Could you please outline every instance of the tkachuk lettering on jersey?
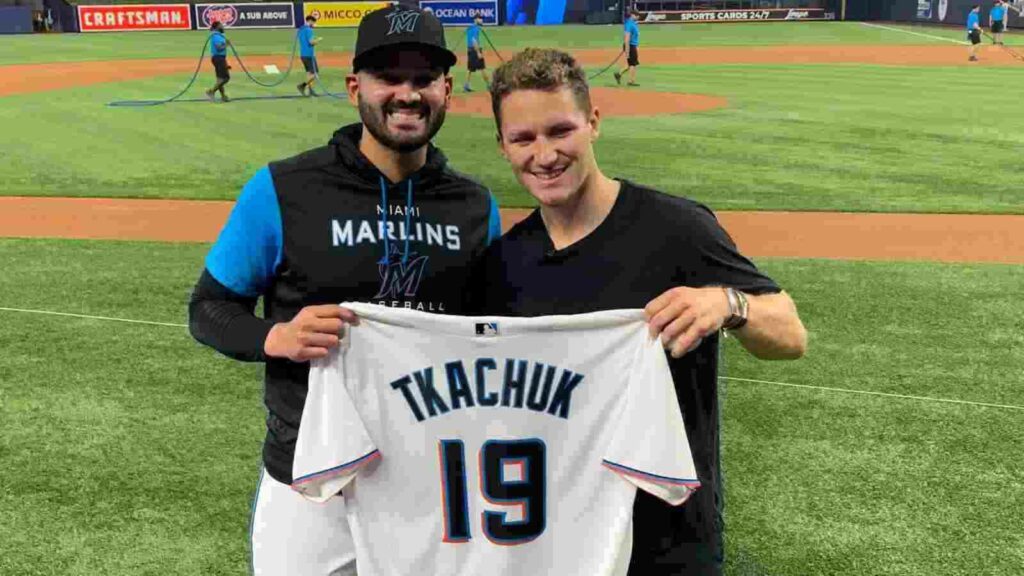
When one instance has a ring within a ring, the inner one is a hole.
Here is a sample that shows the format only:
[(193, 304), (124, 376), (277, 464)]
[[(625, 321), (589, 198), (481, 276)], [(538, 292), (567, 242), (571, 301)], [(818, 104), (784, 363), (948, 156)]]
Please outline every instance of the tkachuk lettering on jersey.
[(341, 303), (361, 318), (358, 326), (348, 326), (333, 353), (310, 364), (308, 390), (296, 441), (292, 488), (318, 503), (341, 495), (353, 531), (360, 576), (423, 574), (454, 576), (516, 576), (525, 574), (627, 576), (632, 546), (632, 510), (638, 488), (678, 506), (699, 486), (669, 365), (660, 341), (649, 337), (643, 310), (616, 310), (577, 315), (526, 318), (454, 316), (380, 307), (363, 303)]
[[(407, 237), (412, 243), (424, 243), (428, 246), (441, 246), (450, 251), (461, 251), (461, 232), (459, 226), (417, 222), (413, 223), (407, 232), (405, 222), (394, 222), (388, 221), (386, 226), (388, 240), (405, 241)], [(383, 241), (385, 225), (378, 221), (374, 222), (367, 220), (348, 220), (331, 219), (332, 247), (351, 247), (365, 243), (376, 244)]]
[[(444, 374), (446, 394), (440, 393), (434, 383), (434, 367), (429, 367), (415, 371), (389, 383), (391, 388), (401, 392), (416, 420), (420, 422), (461, 408), (484, 407), (526, 408), (538, 412), (543, 412), (565, 419), (569, 418), (572, 393), (585, 377), (581, 374), (542, 363), (518, 359), (504, 359), (502, 374), (493, 374), (499, 365), (494, 358), (478, 358), (473, 361), (458, 360), (447, 362), (438, 372)], [(527, 373), (531, 373), (528, 390), (526, 390)], [(489, 386), (489, 376), (493, 377), (494, 384)], [(467, 373), (467, 364), (473, 368)], [(469, 375), (473, 374), (472, 385)]]

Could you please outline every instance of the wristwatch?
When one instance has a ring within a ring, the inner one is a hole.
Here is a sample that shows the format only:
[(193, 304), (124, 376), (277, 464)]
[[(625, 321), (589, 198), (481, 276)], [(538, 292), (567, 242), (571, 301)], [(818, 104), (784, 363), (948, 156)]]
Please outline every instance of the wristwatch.
[(747, 323), (748, 315), (748, 302), (746, 296), (741, 292), (730, 287), (724, 288), (729, 305), (730, 316), (723, 323), (722, 328), (726, 330), (734, 330), (743, 326)]

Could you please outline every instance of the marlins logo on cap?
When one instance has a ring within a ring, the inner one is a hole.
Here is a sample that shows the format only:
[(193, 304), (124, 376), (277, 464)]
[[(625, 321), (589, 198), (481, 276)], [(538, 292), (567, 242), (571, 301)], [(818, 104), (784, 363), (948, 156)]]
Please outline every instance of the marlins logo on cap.
[(454, 53), (447, 49), (442, 22), (432, 13), (415, 7), (395, 5), (391, 7), (373, 11), (365, 15), (360, 22), (357, 35), (353, 68), (357, 72), (369, 62), (372, 54), (389, 47), (403, 46), (418, 48), (438, 66), (447, 69), (456, 63), (457, 59)]
[(386, 14), (390, 27), (387, 33), (388, 36), (398, 33), (414, 33), (421, 12), (410, 10), (405, 10)]

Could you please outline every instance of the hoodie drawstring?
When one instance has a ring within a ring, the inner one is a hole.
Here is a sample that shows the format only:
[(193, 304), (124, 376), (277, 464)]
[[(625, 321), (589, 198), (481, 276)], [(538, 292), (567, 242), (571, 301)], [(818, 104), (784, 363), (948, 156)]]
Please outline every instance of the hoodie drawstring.
[(409, 178), (407, 186), (406, 218), (405, 227), (406, 236), (402, 262), (403, 266), (407, 265), (409, 252), (409, 244), (411, 233), (411, 219), (412, 197), (413, 187), (412, 178)]
[[(389, 210), (387, 195), (387, 183), (382, 175), (379, 179), (381, 190), (381, 226), (384, 248), (384, 254), (378, 263), (384, 265), (388, 265), (390, 261), (390, 253), (389, 236), (387, 226), (387, 214)], [(407, 200), (405, 208), (406, 214), (404, 248), (402, 258), (402, 265), (404, 266), (408, 263), (409, 251), (409, 246), (411, 234), (411, 214), (413, 195), (413, 186), (412, 177), (407, 180)]]
[(384, 265), (388, 265), (390, 260), (389, 255), (389, 242), (387, 226), (387, 214), (388, 210), (387, 191), (387, 184), (383, 176), (379, 176), (379, 180), (381, 189), (381, 233), (383, 237), (384, 253), (378, 263)]

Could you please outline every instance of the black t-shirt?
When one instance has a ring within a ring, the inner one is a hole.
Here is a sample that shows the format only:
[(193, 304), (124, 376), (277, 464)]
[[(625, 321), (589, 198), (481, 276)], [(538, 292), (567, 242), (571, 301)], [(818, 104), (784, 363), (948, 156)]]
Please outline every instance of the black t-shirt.
[[(581, 313), (618, 308), (642, 308), (651, 300), (673, 287), (731, 286), (749, 294), (779, 293), (780, 288), (739, 252), (710, 209), (698, 203), (623, 181), (620, 193), (609, 215), (594, 231), (571, 246), (556, 251), (537, 210), (489, 247), (476, 269), (476, 281), (485, 285), (474, 293), (471, 307), (483, 314), (526, 316)], [(706, 562), (694, 556), (707, 556), (710, 565), (721, 561), (721, 481), (719, 461), (718, 336), (706, 338), (695, 350), (679, 359), (669, 360), (701, 486), (685, 505), (675, 508), (639, 491), (634, 512), (634, 553), (630, 574), (673, 574), (682, 564), (696, 569)]]

